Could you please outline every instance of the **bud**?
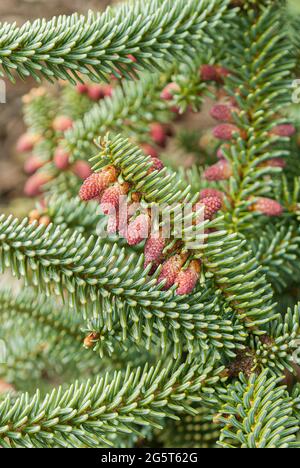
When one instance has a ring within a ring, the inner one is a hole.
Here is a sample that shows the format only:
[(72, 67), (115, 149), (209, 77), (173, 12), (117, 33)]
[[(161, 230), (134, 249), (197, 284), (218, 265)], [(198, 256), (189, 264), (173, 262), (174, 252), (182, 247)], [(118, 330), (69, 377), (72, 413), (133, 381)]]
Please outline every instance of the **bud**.
[(175, 282), (179, 285), (176, 291), (177, 295), (186, 295), (192, 293), (199, 279), (200, 275), (201, 265), (200, 261), (192, 260), (190, 264), (186, 270), (181, 270), (178, 275)]
[(76, 161), (72, 167), (72, 170), (75, 175), (84, 180), (88, 178), (92, 173), (92, 171), (90, 165), (86, 162), (82, 160), (78, 160), (80, 161)]
[(85, 201), (91, 200), (100, 196), (103, 191), (112, 183), (116, 182), (117, 178), (117, 172), (114, 166), (108, 166), (100, 171), (101, 172), (91, 174), (84, 182), (80, 190), (79, 195), (82, 200)]
[(45, 173), (37, 173), (33, 175), (32, 175), (27, 181), (24, 188), (24, 193), (29, 197), (34, 197), (40, 195), (42, 192), (42, 187), (52, 179), (52, 177)]
[(18, 140), (17, 143), (16, 148), (18, 152), (27, 152), (32, 151), (35, 145), (37, 144), (41, 137), (38, 135), (28, 133), (24, 133)]
[(58, 147), (55, 151), (54, 156), (54, 163), (57, 168), (61, 170), (66, 170), (69, 166), (69, 162), (70, 156), (68, 152), (63, 148), (62, 147)]
[(130, 246), (133, 246), (138, 244), (147, 238), (149, 234), (150, 226), (150, 219), (148, 214), (139, 214), (134, 220), (129, 223), (127, 230), (127, 241)]
[(44, 166), (45, 163), (39, 158), (35, 155), (32, 155), (25, 161), (24, 168), (25, 173), (30, 175), (34, 174), (37, 170)]
[(274, 200), (267, 198), (261, 197), (256, 200), (256, 201), (249, 209), (253, 211), (258, 212), (267, 216), (278, 216), (282, 215), (283, 211), (283, 208), (281, 204)]
[(236, 134), (241, 134), (240, 129), (235, 125), (227, 123), (226, 123), (216, 126), (213, 130), (213, 136), (216, 138), (223, 140), (232, 140), (232, 139), (235, 135)]
[(271, 134), (282, 137), (289, 137), (293, 136), (296, 132), (296, 128), (291, 124), (281, 124), (276, 126), (272, 129)]
[(29, 224), (33, 224), (36, 220), (38, 222), (40, 218), (40, 213), (37, 209), (33, 209), (35, 210), (30, 211), (28, 218), (29, 216)]
[(176, 254), (163, 263), (161, 272), (157, 282), (165, 281), (164, 287), (162, 288), (166, 290), (173, 286), (182, 267), (187, 259), (187, 254)]
[(161, 98), (162, 99), (168, 101), (172, 100), (174, 96), (174, 94), (180, 90), (180, 88), (178, 84), (171, 82), (173, 83), (169, 83), (163, 90), (160, 96)]
[(40, 225), (43, 225), (47, 227), (51, 222), (51, 220), (49, 216), (45, 215), (44, 215), (40, 217), (39, 222)]
[(232, 171), (231, 164), (225, 160), (220, 160), (219, 162), (211, 166), (205, 170), (203, 175), (206, 180), (211, 181), (227, 180), (228, 179), (232, 176)]
[(99, 333), (92, 332), (94, 333), (90, 333), (84, 340), (84, 347), (88, 349), (93, 348), (95, 344), (99, 339), (100, 337)]
[(104, 214), (108, 215), (109, 214), (113, 214), (118, 208), (120, 204), (120, 198), (128, 193), (130, 187), (128, 183), (120, 184), (116, 183), (116, 184), (112, 186), (107, 188), (104, 192), (101, 199), (100, 205)]
[(104, 97), (112, 97), (113, 93), (113, 87), (111, 85), (107, 84), (105, 85), (103, 85), (103, 91)]

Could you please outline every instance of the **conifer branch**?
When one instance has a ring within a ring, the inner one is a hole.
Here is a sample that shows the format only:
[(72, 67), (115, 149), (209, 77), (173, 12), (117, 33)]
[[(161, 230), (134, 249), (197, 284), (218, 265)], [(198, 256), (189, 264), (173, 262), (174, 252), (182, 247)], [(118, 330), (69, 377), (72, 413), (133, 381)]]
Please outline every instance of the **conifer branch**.
[[(211, 41), (216, 27), (226, 12), (228, 0), (203, 1), (193, 0), (159, 1), (150, 2), (140, 1), (138, 5), (106, 11), (102, 14), (89, 13), (87, 17), (75, 14), (69, 17), (61, 16), (48, 21), (38, 20), (32, 23), (27, 22), (20, 28), (6, 23), (2, 24), (0, 30), (1, 44), (0, 54), (1, 74), (13, 80), (16, 73), (22, 78), (32, 76), (38, 80), (42, 77), (52, 81), (56, 79), (68, 80), (74, 83), (80, 79), (79, 74), (88, 76), (94, 80), (105, 80), (111, 72), (118, 76), (122, 74), (126, 76), (136, 68), (140, 70), (148, 69), (153, 70), (158, 68), (161, 60), (174, 61), (174, 57), (180, 61), (193, 56), (195, 50)], [(128, 54), (133, 54), (137, 61), (134, 67)]]

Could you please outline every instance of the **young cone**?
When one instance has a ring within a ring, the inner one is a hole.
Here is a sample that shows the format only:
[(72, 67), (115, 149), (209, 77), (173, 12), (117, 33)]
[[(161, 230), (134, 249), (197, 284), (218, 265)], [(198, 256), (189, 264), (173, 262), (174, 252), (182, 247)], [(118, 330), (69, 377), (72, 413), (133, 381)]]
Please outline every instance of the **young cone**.
[(173, 286), (175, 283), (178, 275), (187, 258), (187, 255), (180, 254), (176, 254), (163, 263), (161, 272), (157, 282), (165, 281), (164, 287), (162, 288), (166, 290)]
[(117, 176), (117, 172), (114, 166), (108, 166), (98, 173), (94, 173), (86, 179), (81, 187), (79, 194), (80, 198), (84, 201), (88, 201), (96, 198), (100, 196), (105, 189), (112, 183), (116, 182)]
[(127, 233), (127, 241), (130, 246), (133, 246), (138, 244), (148, 238), (150, 227), (150, 219), (148, 214), (140, 214), (132, 221), (128, 224)]
[(219, 162), (211, 166), (204, 171), (203, 175), (206, 180), (211, 181), (216, 181), (225, 180), (229, 179), (232, 175), (232, 171), (231, 164), (225, 160), (220, 160)]
[(186, 270), (181, 270), (178, 275), (175, 282), (179, 285), (176, 291), (177, 295), (187, 295), (192, 293), (199, 279), (200, 275), (201, 266), (200, 261), (193, 260), (190, 264)]
[(257, 201), (249, 208), (253, 211), (258, 212), (270, 217), (283, 215), (282, 214), (283, 212), (283, 208), (281, 204), (274, 200), (267, 198), (262, 197), (257, 199)]

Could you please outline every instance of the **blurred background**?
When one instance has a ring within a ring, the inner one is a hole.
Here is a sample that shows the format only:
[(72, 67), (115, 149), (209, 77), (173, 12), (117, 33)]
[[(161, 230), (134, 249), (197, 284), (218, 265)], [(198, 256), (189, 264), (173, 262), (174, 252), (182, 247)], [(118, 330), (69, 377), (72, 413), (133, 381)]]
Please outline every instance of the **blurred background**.
[[(16, 142), (18, 138), (25, 130), (22, 118), (22, 96), (28, 92), (32, 87), (36, 86), (36, 81), (29, 79), (25, 83), (20, 80), (14, 85), (6, 81), (7, 93), (7, 104), (0, 104), (0, 202), (1, 208), (7, 206), (14, 199), (22, 195), (25, 176), (23, 170), (23, 166), (24, 158), (17, 154), (15, 150)], [(106, 6), (118, 2), (115, 0), (0, 0), (0, 20), (2, 23), (6, 21), (11, 23), (16, 22), (19, 26), (28, 20), (32, 20), (38, 18), (50, 18), (56, 15), (63, 14), (71, 14), (75, 12), (86, 13), (89, 9), (98, 10), (103, 10)]]

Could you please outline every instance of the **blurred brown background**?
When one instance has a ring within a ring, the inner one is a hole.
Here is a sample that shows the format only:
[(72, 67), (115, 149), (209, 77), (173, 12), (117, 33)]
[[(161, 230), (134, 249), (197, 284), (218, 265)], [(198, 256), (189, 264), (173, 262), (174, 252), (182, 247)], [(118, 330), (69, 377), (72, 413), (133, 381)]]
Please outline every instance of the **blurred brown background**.
[[(5, 205), (11, 198), (21, 194), (24, 178), (20, 156), (16, 155), (15, 150), (15, 144), (18, 137), (24, 130), (22, 119), (21, 102), (22, 96), (28, 92), (28, 90), (37, 85), (34, 81), (29, 79), (25, 82), (19, 81), (14, 85), (7, 82), (7, 104), (0, 104), (0, 204)], [(43, 17), (48, 18), (62, 14), (71, 14), (77, 11), (84, 13), (91, 9), (95, 11), (102, 10), (108, 5), (117, 2), (113, 0), (0, 0), (0, 22), (16, 22), (20, 25), (26, 21)]]

